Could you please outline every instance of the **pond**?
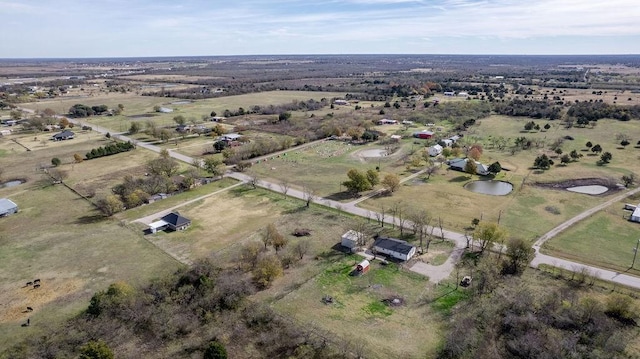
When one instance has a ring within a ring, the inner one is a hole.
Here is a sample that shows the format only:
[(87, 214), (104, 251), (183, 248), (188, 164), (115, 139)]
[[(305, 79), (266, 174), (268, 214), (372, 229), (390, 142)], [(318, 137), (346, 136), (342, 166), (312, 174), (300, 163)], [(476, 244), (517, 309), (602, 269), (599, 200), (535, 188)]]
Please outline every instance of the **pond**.
[(1, 184), (0, 183), (0, 188), (3, 188), (14, 187), (19, 185), (25, 182), (22, 180), (12, 180), (10, 181), (5, 182)]
[(509, 194), (513, 189), (513, 185), (509, 182), (489, 180), (490, 181), (475, 181), (467, 183), (464, 187), (466, 189), (478, 193), (490, 195), (498, 195), (500, 196)]
[(179, 101), (171, 102), (172, 105), (175, 105), (188, 104), (192, 103), (192, 101), (186, 100), (183, 100)]
[(581, 186), (571, 187), (567, 188), (568, 191), (585, 194), (593, 195), (597, 195), (602, 194), (608, 191), (608, 188), (604, 186), (600, 185), (589, 185), (587, 186)]

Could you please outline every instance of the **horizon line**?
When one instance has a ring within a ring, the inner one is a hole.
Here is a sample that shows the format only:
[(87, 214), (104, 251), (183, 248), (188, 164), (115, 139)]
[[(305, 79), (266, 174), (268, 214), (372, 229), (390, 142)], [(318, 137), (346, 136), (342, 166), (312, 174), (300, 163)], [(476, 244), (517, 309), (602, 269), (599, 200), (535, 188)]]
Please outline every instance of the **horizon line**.
[(562, 54), (520, 54), (516, 53), (508, 54), (486, 53), (453, 53), (449, 54), (441, 53), (424, 54), (414, 53), (341, 53), (334, 53), (314, 54), (311, 53), (307, 54), (246, 54), (202, 55), (155, 55), (133, 56), (107, 56), (85, 57), (0, 57), (0, 61), (11, 60), (65, 60), (88, 59), (94, 60), (101, 59), (134, 59), (157, 58), (204, 58), (227, 57), (257, 57), (262, 56), (275, 57), (298, 56), (392, 56), (509, 56), (534, 57), (538, 56), (557, 57), (565, 56), (588, 57), (619, 56), (640, 56), (640, 53), (629, 53), (585, 54), (566, 53)]

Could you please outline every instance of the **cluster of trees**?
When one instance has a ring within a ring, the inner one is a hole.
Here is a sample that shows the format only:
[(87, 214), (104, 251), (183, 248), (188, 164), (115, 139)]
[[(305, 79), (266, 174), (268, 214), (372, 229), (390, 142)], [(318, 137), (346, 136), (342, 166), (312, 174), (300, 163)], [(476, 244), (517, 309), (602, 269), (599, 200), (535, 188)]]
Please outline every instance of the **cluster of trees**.
[(623, 121), (627, 121), (633, 118), (640, 118), (640, 105), (626, 106), (611, 105), (600, 101), (590, 102), (585, 101), (573, 103), (567, 112), (568, 116), (576, 118), (577, 124), (585, 125), (590, 122), (605, 118), (611, 118)]
[(116, 154), (129, 151), (135, 149), (135, 145), (129, 141), (125, 142), (117, 142), (106, 145), (101, 147), (95, 148), (85, 154), (85, 158), (88, 160), (97, 158)]
[(393, 193), (400, 186), (400, 179), (397, 174), (390, 173), (386, 174), (381, 180), (377, 170), (373, 169), (370, 169), (364, 172), (356, 169), (350, 169), (347, 173), (348, 180), (341, 183), (351, 195), (357, 196), (361, 192), (373, 189), (376, 185), (381, 184), (389, 193)]
[(56, 358), (78, 358), (153, 357), (161, 353), (165, 357), (197, 357), (207, 359), (233, 357), (275, 358), (346, 358), (352, 349), (347, 344), (343, 350), (341, 339), (330, 336), (308, 325), (303, 327), (277, 315), (266, 305), (256, 304), (246, 298), (257, 290), (251, 279), (239, 271), (219, 268), (212, 260), (199, 262), (141, 288), (135, 288), (124, 282), (114, 283), (105, 290), (95, 293), (86, 311), (44, 336), (34, 335), (6, 350), (7, 357)]
[(200, 176), (198, 170), (194, 168), (186, 172), (181, 182), (177, 184), (170, 178), (178, 173), (179, 167), (178, 162), (171, 158), (166, 150), (163, 150), (158, 158), (150, 160), (146, 166), (148, 176), (138, 178), (131, 176), (125, 176), (124, 181), (112, 188), (112, 193), (97, 201), (97, 206), (106, 216), (110, 216), (127, 208), (132, 208), (140, 205), (146, 202), (151, 195), (162, 193), (170, 193), (180, 189), (186, 190), (190, 188)]
[(610, 294), (603, 300), (597, 295), (584, 294), (574, 289), (544, 286), (544, 290), (540, 290), (542, 282), (535, 278), (501, 277), (489, 259), (483, 259), (474, 270), (474, 292), (471, 298), (456, 308), (450, 322), (448, 332), (438, 358), (444, 359), (463, 358), (626, 358), (631, 356), (626, 350), (629, 340), (634, 337), (634, 319), (638, 316), (633, 311), (631, 298), (621, 294)]
[(544, 118), (554, 120), (561, 118), (561, 113), (562, 107), (545, 100), (514, 99), (508, 102), (496, 102), (493, 106), (494, 111), (502, 115), (517, 116), (521, 116), (535, 118)]
[(83, 104), (74, 104), (69, 110), (69, 116), (76, 118), (88, 117), (94, 115), (99, 115), (104, 113), (108, 111), (108, 107), (105, 105), (88, 106)]

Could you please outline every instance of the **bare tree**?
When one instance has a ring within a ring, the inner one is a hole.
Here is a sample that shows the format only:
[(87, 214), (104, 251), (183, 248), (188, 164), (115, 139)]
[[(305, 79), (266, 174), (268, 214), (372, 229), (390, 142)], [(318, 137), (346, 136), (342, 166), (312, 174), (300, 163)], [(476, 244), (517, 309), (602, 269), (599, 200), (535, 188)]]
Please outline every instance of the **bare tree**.
[(287, 180), (282, 180), (279, 185), (282, 193), (286, 197), (291, 185)]
[(406, 215), (406, 210), (405, 206), (402, 201), (398, 201), (393, 205), (392, 210), (393, 215), (397, 218), (400, 231), (400, 237), (403, 237), (404, 226), (405, 226), (407, 220)]
[(293, 250), (298, 256), (300, 260), (302, 260), (304, 256), (309, 250), (310, 246), (310, 242), (307, 240), (299, 240), (293, 248)]
[[(412, 227), (414, 235), (418, 235), (420, 242), (420, 248), (421, 252), (424, 251), (423, 245), (423, 241), (427, 232), (427, 228), (430, 222), (430, 218), (426, 210), (422, 209), (420, 210), (414, 211), (410, 213), (409, 218), (412, 223)], [(428, 250), (428, 243), (427, 245), (427, 252)]]
[(312, 188), (308, 186), (304, 186), (303, 189), (304, 200), (306, 201), (306, 205), (307, 209), (309, 207), (311, 202), (315, 200), (316, 196), (316, 191)]
[(444, 241), (445, 239), (443, 228), (443, 223), (441, 217), (438, 217), (438, 225), (440, 230), (441, 240)]
[(254, 190), (255, 189), (257, 188), (257, 185), (259, 181), (259, 176), (254, 172), (253, 172), (249, 174), (249, 185), (250, 183)]
[(354, 231), (357, 233), (356, 237), (357, 245), (361, 247), (367, 246), (366, 245), (366, 243), (369, 236), (369, 230), (367, 224), (364, 220), (360, 219), (357, 219), (353, 224)]

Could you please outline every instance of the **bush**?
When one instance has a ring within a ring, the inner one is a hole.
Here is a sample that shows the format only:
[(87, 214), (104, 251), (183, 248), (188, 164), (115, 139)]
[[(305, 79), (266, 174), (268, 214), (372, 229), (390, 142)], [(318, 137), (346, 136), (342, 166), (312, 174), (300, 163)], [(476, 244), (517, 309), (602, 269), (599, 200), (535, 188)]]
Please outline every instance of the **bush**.
[(60, 165), (62, 164), (60, 163), (62, 163), (60, 159), (56, 157), (52, 158), (51, 161), (52, 165), (56, 167)]
[(210, 342), (204, 353), (203, 358), (204, 359), (226, 359), (227, 357), (227, 352), (224, 346), (220, 343), (216, 341), (211, 341), (213, 342)]

